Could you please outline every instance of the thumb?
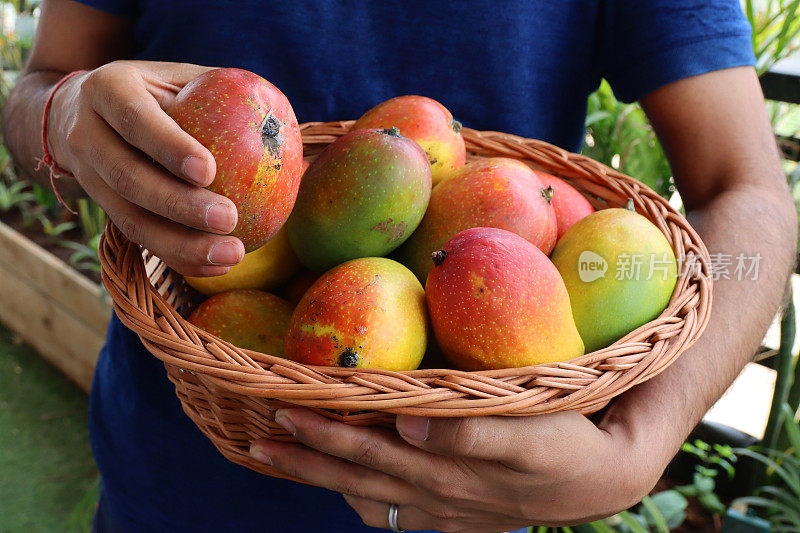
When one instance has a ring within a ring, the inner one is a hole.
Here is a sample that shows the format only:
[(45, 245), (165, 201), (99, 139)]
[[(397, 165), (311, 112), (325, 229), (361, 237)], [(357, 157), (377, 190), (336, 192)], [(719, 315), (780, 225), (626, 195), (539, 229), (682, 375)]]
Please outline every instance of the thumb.
[(602, 432), (583, 416), (573, 411), (543, 415), (520, 417), (501, 417), (497, 416), (454, 418), (432, 418), (397, 415), (396, 426), (399, 434), (409, 444), (433, 453), (455, 457), (494, 461), (500, 462), (515, 470), (526, 471), (537, 470), (548, 463), (571, 460), (597, 447)]

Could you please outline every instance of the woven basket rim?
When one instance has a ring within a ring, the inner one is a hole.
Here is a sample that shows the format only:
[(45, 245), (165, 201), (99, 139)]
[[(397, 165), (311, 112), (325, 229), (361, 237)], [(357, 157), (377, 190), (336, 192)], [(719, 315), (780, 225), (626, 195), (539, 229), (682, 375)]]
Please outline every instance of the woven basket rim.
[[(631, 197), (637, 210), (655, 223), (667, 238), (676, 254), (693, 254), (698, 270), (682, 273), (668, 305), (658, 318), (636, 329), (608, 347), (567, 361), (496, 370), (466, 371), (445, 368), (405, 371), (309, 366), (275, 356), (240, 349), (190, 324), (173, 306), (186, 296), (174, 288), (183, 281), (156, 258), (130, 241), (110, 222), (100, 243), (101, 276), (121, 321), (138, 335), (152, 355), (182, 371), (197, 373), (211, 386), (250, 397), (276, 398), (287, 402), (329, 409), (368, 410), (438, 416), (470, 416), (476, 413), (520, 415), (573, 408), (585, 413), (598, 410), (612, 397), (660, 373), (700, 337), (710, 318), (712, 283), (708, 251), (697, 233), (669, 203), (642, 183), (581, 154), (571, 153), (548, 143), (499, 132), (481, 131), (462, 128), (470, 158), (496, 153), (506, 157), (517, 157), (572, 183), (596, 204), (602, 200), (608, 207), (621, 206)], [(306, 155), (312, 155), (349, 129), (354, 121), (310, 122), (301, 125)], [(344, 388), (354, 391), (349, 397)], [(315, 390), (323, 397), (315, 399)]]

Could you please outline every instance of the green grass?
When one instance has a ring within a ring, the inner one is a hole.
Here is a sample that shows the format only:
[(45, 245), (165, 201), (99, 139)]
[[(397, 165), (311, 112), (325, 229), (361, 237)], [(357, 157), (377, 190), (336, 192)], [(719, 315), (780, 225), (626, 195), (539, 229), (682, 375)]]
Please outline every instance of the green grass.
[(29, 347), (17, 344), (12, 333), (0, 326), (0, 532), (48, 532), (87, 531), (96, 499), (98, 474), (90, 449), (87, 426), (88, 400), (87, 395), (41, 358)]

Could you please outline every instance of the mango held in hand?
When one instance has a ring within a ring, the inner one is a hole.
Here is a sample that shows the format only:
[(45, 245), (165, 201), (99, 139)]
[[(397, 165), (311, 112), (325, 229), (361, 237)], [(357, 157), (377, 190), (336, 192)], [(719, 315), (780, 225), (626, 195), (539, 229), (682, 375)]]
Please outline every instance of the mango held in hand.
[(195, 78), (180, 91), (167, 111), (180, 127), (194, 137), (213, 154), (216, 162), (216, 176), (207, 189), (230, 198), (238, 209), (238, 222), (231, 235), (240, 238), (247, 253), (257, 249), (274, 236), (286, 221), (294, 203), (301, 178), (302, 142), (298, 124), (288, 100), (275, 86), (252, 72), (233, 68), (224, 68), (209, 71)]
[(294, 210), (287, 224), (290, 242), (302, 263), (311, 269), (320, 272), (351, 259), (386, 255), (406, 240), (418, 225), (428, 204), (431, 188), (431, 170), (425, 154), (416, 142), (400, 135), (396, 129), (386, 130), (358, 130), (350, 132), (325, 148), (305, 172)]
[(238, 347), (276, 356), (284, 357), (284, 340), (293, 308), (289, 303), (274, 295), (256, 290), (232, 290), (214, 295), (198, 306), (188, 319), (190, 323)]
[(184, 277), (188, 284), (205, 295), (211, 295), (230, 290), (239, 289), (249, 289), (272, 290), (287, 281), (300, 267), (299, 262), (291, 248), (286, 231), (282, 228), (272, 239), (256, 250), (246, 254), (240, 263), (232, 267), (228, 273), (219, 276), (205, 277)]
[(599, 211), (580, 220), (571, 227), (560, 240), (551, 257), (562, 276), (570, 297), (575, 323), (588, 351), (594, 351), (608, 346), (640, 326), (658, 317), (668, 304), (677, 281), (677, 266), (674, 253), (663, 233), (646, 218), (627, 209), (613, 208)]
[(395, 371), (412, 370), (418, 367), (425, 352), (427, 339), (427, 314), (423, 288), (411, 272), (400, 264), (389, 259), (372, 257), (353, 260), (340, 265), (326, 273), (306, 292), (293, 314), (286, 340), (286, 357), (305, 364), (346, 367), (377, 368)]
[(461, 125), (444, 106), (435, 100), (422, 96), (408, 95), (393, 98), (375, 106), (355, 122), (351, 130), (375, 128), (383, 129), (397, 127), (402, 135), (414, 140), (423, 148), (431, 165), (432, 175), (432, 183), (435, 185), (452, 172), (464, 165), (466, 156), (464, 140), (461, 134)]
[(537, 247), (516, 234), (502, 229), (479, 227), (460, 232), (433, 256), (435, 265), (429, 273), (426, 286), (427, 301), (434, 332), (441, 349), (452, 363), (462, 370), (497, 369), (568, 360), (584, 354), (584, 347), (573, 320), (567, 291), (557, 270)]
[(428, 209), (419, 227), (397, 253), (397, 258), (414, 272), (423, 283), (431, 267), (431, 253), (442, 248), (447, 241), (459, 232), (474, 227), (495, 227), (511, 231), (523, 237), (541, 249), (545, 254), (549, 254), (556, 242), (557, 223), (547, 187), (528, 166), (516, 160), (508, 158), (488, 158), (472, 162), (457, 171), (433, 189)]

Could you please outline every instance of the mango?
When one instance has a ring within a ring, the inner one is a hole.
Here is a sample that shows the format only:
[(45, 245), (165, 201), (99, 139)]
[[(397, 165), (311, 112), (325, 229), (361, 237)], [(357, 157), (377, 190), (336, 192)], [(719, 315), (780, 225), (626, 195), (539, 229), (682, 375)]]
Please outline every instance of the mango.
[(448, 175), (465, 164), (466, 154), (464, 141), (461, 132), (461, 124), (455, 120), (449, 110), (435, 100), (423, 96), (407, 95), (393, 98), (375, 106), (358, 119), (351, 130), (375, 128), (383, 129), (397, 127), (401, 134), (416, 141), (424, 150), (430, 163), (432, 172), (432, 183), (435, 185)]
[(516, 160), (507, 158), (491, 158), (477, 160), (468, 164), (436, 186), (433, 190), (427, 211), (419, 227), (403, 246), (396, 252), (396, 258), (412, 270), (421, 281), (425, 280), (432, 265), (430, 258), (432, 252), (441, 249), (446, 242), (460, 231), (474, 227), (495, 227), (511, 231), (523, 237), (541, 249), (545, 254), (549, 254), (556, 242), (557, 228), (556, 216), (549, 200), (549, 192), (534, 172), (526, 165)]
[(272, 290), (287, 281), (300, 267), (299, 262), (291, 248), (286, 231), (282, 228), (272, 239), (258, 249), (244, 255), (242, 262), (232, 267), (228, 273), (219, 276), (205, 277), (184, 277), (188, 284), (200, 292), (208, 296), (234, 289), (249, 289)]
[(658, 317), (668, 304), (677, 281), (677, 265), (674, 253), (664, 234), (646, 218), (628, 209), (613, 208), (598, 211), (576, 222), (559, 241), (551, 257), (552, 261), (561, 274), (570, 297), (575, 323), (588, 351), (595, 351), (608, 346), (640, 326)]
[(412, 370), (418, 367), (426, 350), (428, 324), (424, 290), (412, 273), (399, 263), (385, 258), (361, 258), (344, 263), (322, 275), (305, 294), (292, 315), (286, 340), (286, 353), (289, 358), (305, 364), (344, 367), (377, 368), (395, 371)]
[(167, 112), (180, 127), (195, 138), (212, 153), (216, 162), (216, 176), (207, 189), (231, 199), (238, 209), (238, 222), (231, 234), (241, 239), (246, 252), (251, 252), (262, 246), (277, 233), (289, 216), (297, 194), (302, 171), (301, 166), (303, 149), (300, 131), (293, 109), (282, 92), (265, 79), (249, 71), (232, 68), (222, 68), (205, 72), (190, 82), (179, 91)]
[(468, 371), (517, 367), (567, 360), (584, 354), (584, 346), (573, 320), (568, 293), (559, 273), (541, 250), (517, 234), (502, 229), (479, 227), (462, 231), (448, 241), (442, 249), (433, 254), (433, 266), (428, 275), (426, 286), (427, 301), (435, 338), (448, 360), (458, 368)]
[(418, 225), (428, 204), (431, 188), (431, 170), (425, 154), (416, 142), (400, 135), (396, 129), (383, 130), (371, 129), (351, 131), (326, 147), (311, 164), (304, 174), (295, 207), (287, 224), (289, 239), (301, 262), (312, 271), (323, 272), (338, 264), (352, 259), (386, 255), (406, 240)]
[(564, 181), (556, 177), (541, 171), (534, 171), (545, 186), (552, 187), (553, 191), (551, 203), (555, 213), (557, 225), (557, 239), (561, 238), (567, 230), (579, 220), (594, 212), (595, 210), (587, 199), (576, 189)]
[(280, 357), (284, 356), (284, 341), (293, 309), (292, 305), (278, 297), (262, 291), (248, 289), (227, 291), (214, 295), (199, 305), (190, 316), (188, 321), (198, 327), (238, 347)]

